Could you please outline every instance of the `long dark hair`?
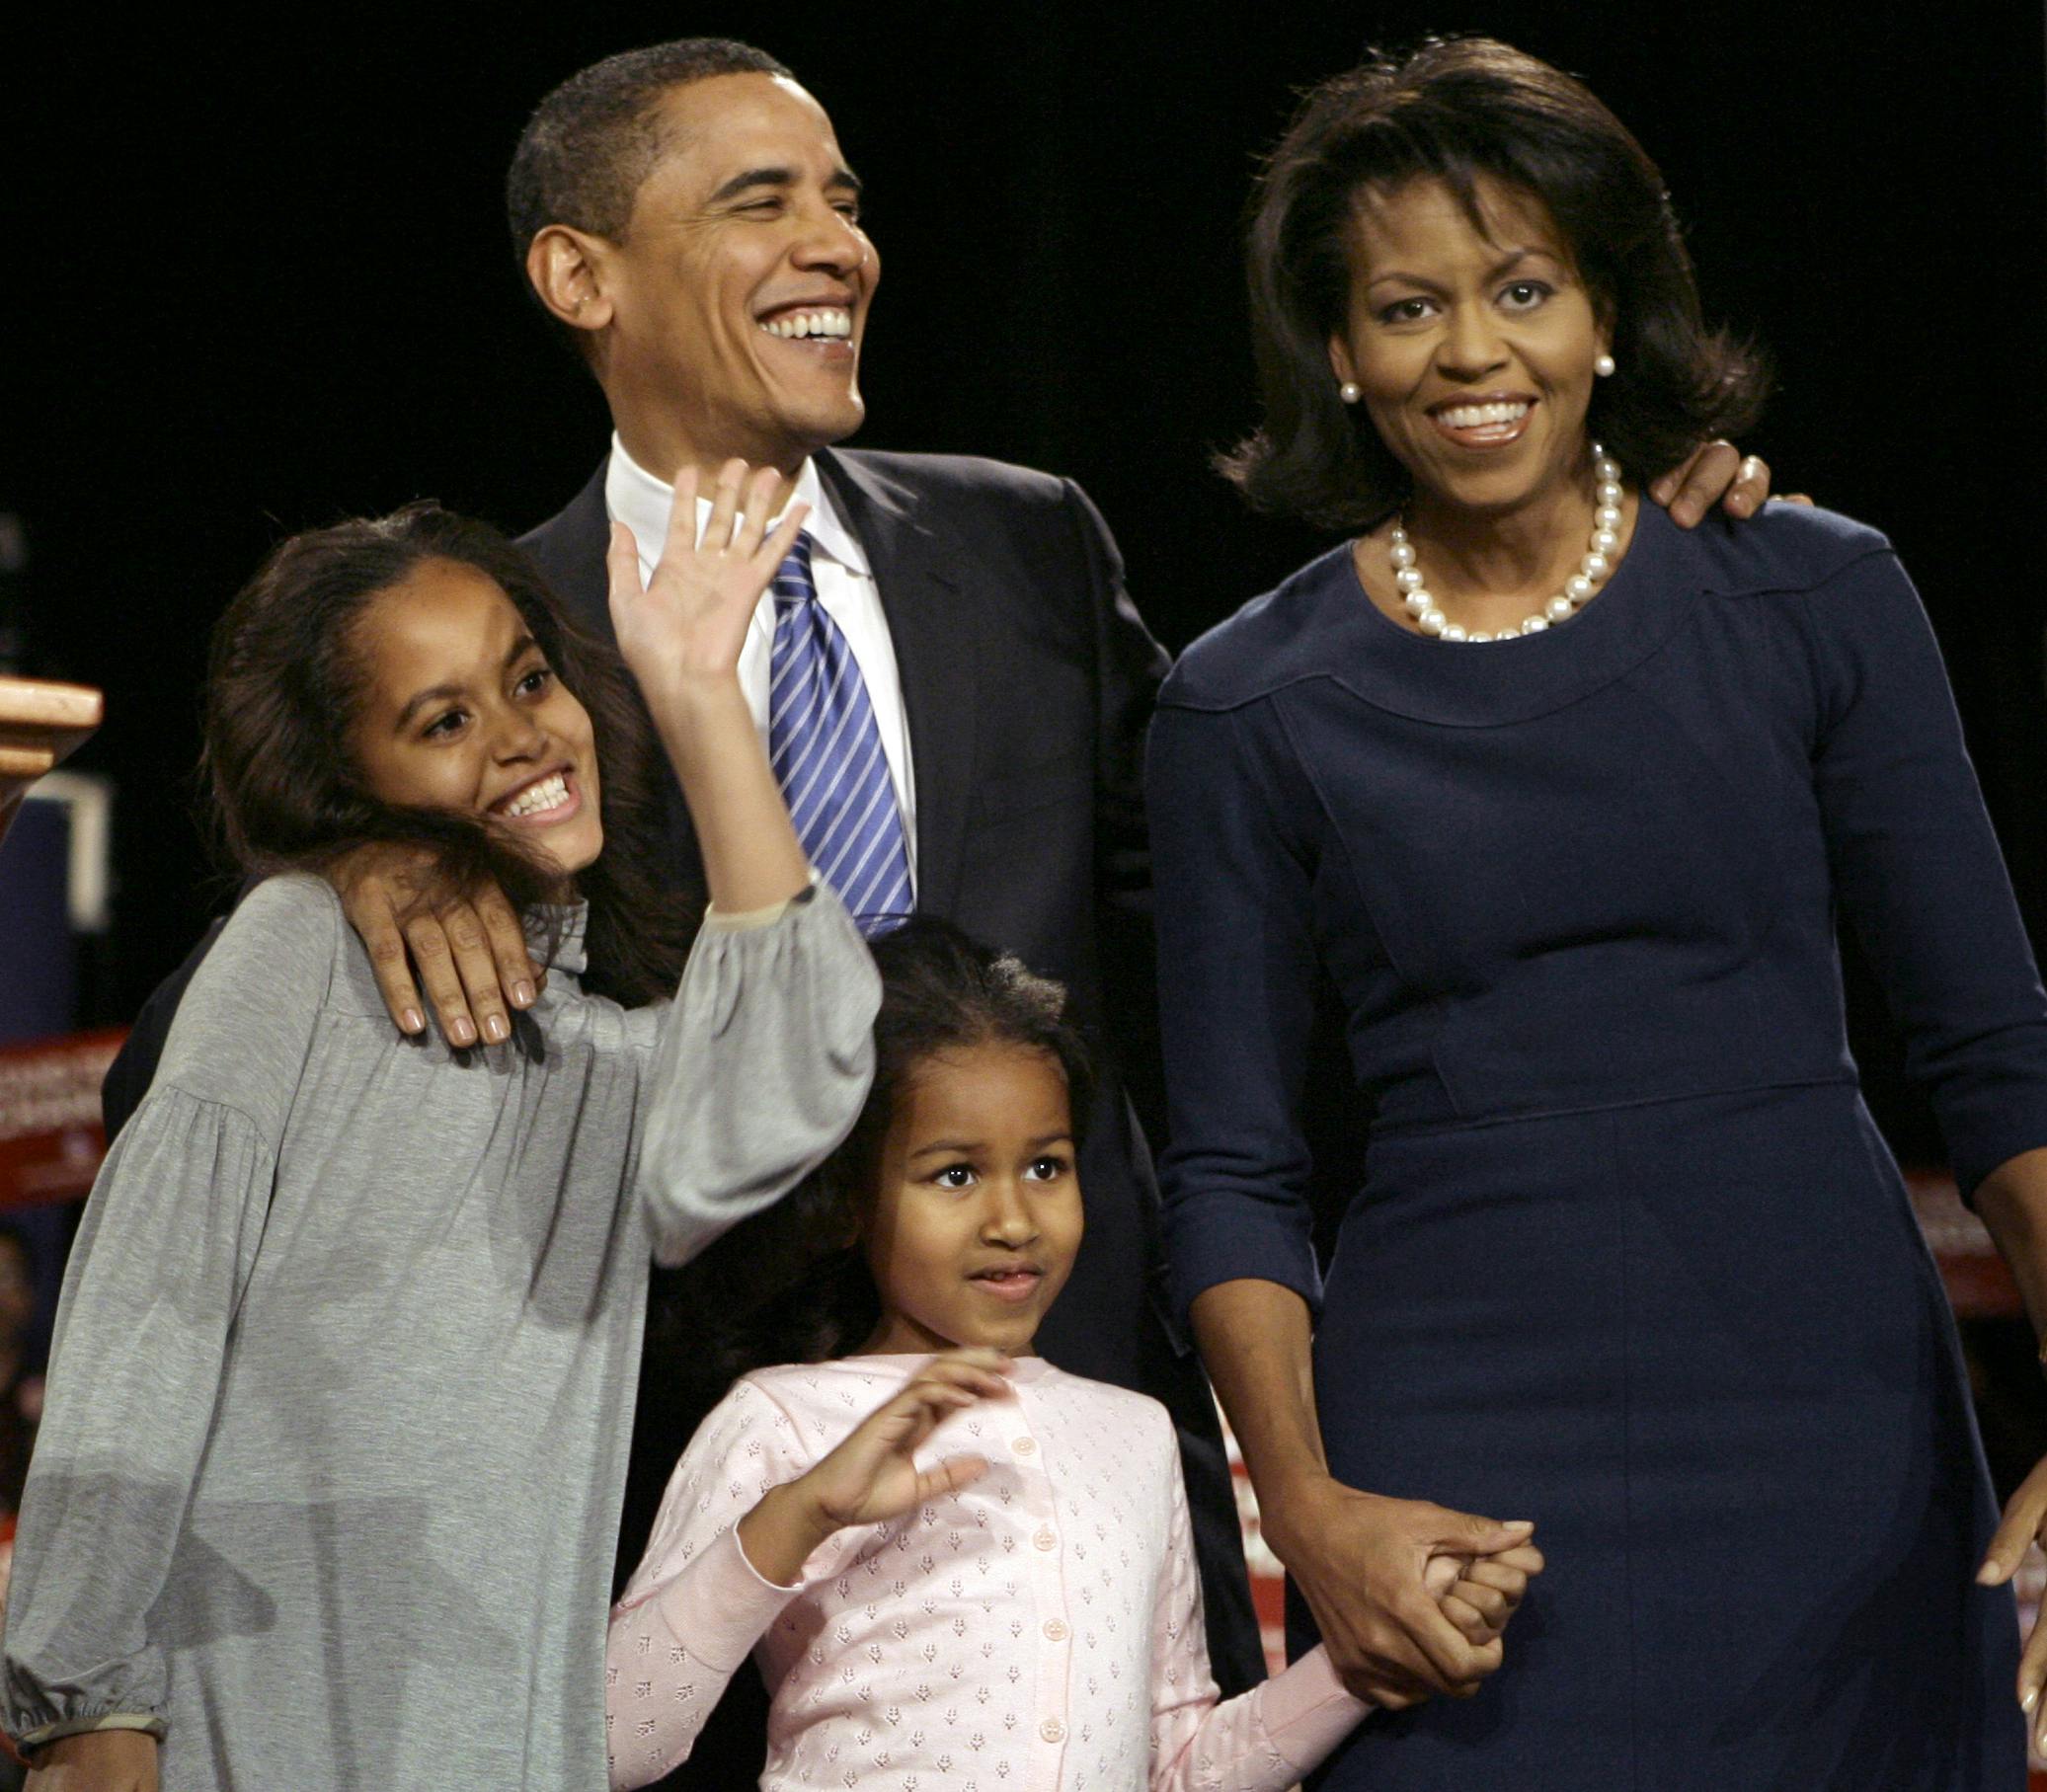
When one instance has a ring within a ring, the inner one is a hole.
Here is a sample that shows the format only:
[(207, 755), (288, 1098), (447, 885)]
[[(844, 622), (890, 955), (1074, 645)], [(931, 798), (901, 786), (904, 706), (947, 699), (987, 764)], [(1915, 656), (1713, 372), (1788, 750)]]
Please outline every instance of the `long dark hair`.
[(700, 1353), (707, 1339), (711, 1373), (721, 1383), (764, 1363), (820, 1361), (853, 1351), (875, 1328), (882, 1314), (859, 1235), (899, 1099), (926, 1059), (948, 1052), (992, 1044), (1041, 1051), (1058, 1060), (1066, 1082), (1077, 1146), (1091, 1107), (1093, 1073), (1086, 1047), (1064, 1015), (1065, 989), (934, 916), (919, 916), (871, 943), (884, 990), (875, 1028), (876, 1069), (870, 1094), (854, 1129), (836, 1152), (781, 1203), (736, 1227), (674, 1279), (663, 1323), (689, 1327)]
[(559, 875), (473, 814), (395, 807), (373, 796), (351, 758), (347, 738), (363, 696), (365, 672), (350, 635), (369, 602), (431, 559), (460, 563), (491, 579), (514, 605), (550, 666), (590, 713), (598, 764), (604, 851), (577, 880), (589, 907), (587, 985), (631, 1006), (672, 990), (693, 927), (681, 903), (653, 880), (666, 846), (657, 749), (625, 667), (614, 651), (578, 631), (563, 617), (537, 571), (518, 548), (490, 526), (422, 502), (380, 518), (352, 520), (295, 535), (279, 545), (224, 612), (212, 636), (201, 766), (223, 856), (246, 879), (291, 870), (324, 871), (354, 847), (374, 842), (414, 844), (433, 854), (430, 883), (452, 895), (495, 881), (521, 909), (546, 899)]
[(1253, 192), (1245, 254), (1263, 426), (1217, 464), (1255, 507), (1338, 528), (1371, 528), (1406, 501), (1410, 478), (1361, 410), (1341, 403), (1327, 346), (1348, 315), (1351, 225), (1358, 196), (1425, 178), (1444, 182), (1482, 231), (1481, 179), (1530, 195), (1545, 207), (1602, 315), (1611, 320), (1616, 373), (1596, 382), (1589, 429), (1627, 469), (1647, 480), (1676, 464), (1704, 439), (1752, 427), (1769, 381), (1760, 351), (1703, 323), (1691, 262), (1659, 170), (1617, 118), (1578, 80), (1505, 43), (1478, 38), (1432, 41), (1402, 62), (1381, 56), (1309, 92), (1265, 167)]

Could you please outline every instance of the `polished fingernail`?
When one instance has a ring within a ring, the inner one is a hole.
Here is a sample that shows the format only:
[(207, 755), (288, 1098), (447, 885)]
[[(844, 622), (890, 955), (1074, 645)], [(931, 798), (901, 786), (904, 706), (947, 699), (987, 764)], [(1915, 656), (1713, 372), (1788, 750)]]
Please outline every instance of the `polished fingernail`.
[(464, 1017), (453, 1022), (449, 1029), (450, 1038), (456, 1046), (466, 1047), (474, 1043), (477, 1037), (474, 1025)]
[(484, 1023), (484, 1034), (491, 1043), (502, 1043), (509, 1038), (510, 1031), (508, 1022), (503, 1015), (493, 1014), (487, 1017)]
[(1535, 1521), (1522, 1519), (1504, 1521), (1503, 1527), (1514, 1530), (1532, 1531), (1535, 1527)]
[(536, 990), (530, 981), (520, 979), (513, 984), (512, 998), (514, 1004), (522, 1008), (531, 1005), (536, 998)]
[(2038, 1700), (2038, 1689), (2034, 1687), (2028, 1687), (2019, 1699), (2023, 1711), (2030, 1712)]
[(425, 1028), (425, 1018), (417, 1008), (408, 1007), (402, 1011), (399, 1023), (403, 1031), (409, 1034), (417, 1034)]

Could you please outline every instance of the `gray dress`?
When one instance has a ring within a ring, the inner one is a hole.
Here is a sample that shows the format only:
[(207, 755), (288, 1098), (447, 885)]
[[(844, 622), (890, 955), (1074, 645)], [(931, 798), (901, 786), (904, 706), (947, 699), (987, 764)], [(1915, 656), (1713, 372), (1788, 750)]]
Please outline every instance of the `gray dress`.
[(506, 1046), (452, 1053), (437, 1041), (397, 1044), (365, 957), (324, 882), (289, 876), (246, 897), (186, 994), (149, 1098), (117, 1139), (92, 1196), (65, 1280), (42, 1428), (24, 1503), (4, 1643), (7, 1724), (30, 1743), (111, 1724), (161, 1730), (163, 1791), (351, 1788), (558, 1792), (605, 1786), (601, 1676), (607, 1598), (650, 1256), (676, 1263), (785, 1191), (845, 1135), (869, 1085), (878, 984), (864, 946), (827, 891), (754, 926), (707, 924), (673, 1002), (634, 1012), (580, 990), (582, 910), (568, 910), (542, 998)]

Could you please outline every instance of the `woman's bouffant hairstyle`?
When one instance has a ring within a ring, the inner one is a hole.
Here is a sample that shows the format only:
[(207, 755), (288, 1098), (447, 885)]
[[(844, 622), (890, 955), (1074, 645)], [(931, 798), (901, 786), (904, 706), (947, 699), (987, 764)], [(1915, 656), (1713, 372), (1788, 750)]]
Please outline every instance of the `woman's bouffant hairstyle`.
[(782, 1202), (731, 1230), (664, 1289), (663, 1321), (685, 1327), (698, 1352), (707, 1333), (718, 1385), (751, 1368), (777, 1363), (821, 1361), (855, 1350), (875, 1330), (881, 1311), (859, 1235), (879, 1171), (881, 1150), (903, 1094), (931, 1057), (991, 1044), (1043, 1052), (1058, 1061), (1066, 1082), (1077, 1148), (1091, 1106), (1093, 1075), (1086, 1047), (1064, 1016), (1065, 990), (936, 917), (918, 916), (871, 943), (884, 990), (875, 1026), (876, 1067), (869, 1098), (844, 1144)]
[(1475, 38), (1432, 41), (1402, 62), (1379, 57), (1309, 92), (1253, 189), (1247, 235), (1249, 300), (1264, 426), (1218, 464), (1254, 507), (1340, 529), (1371, 528), (1405, 502), (1411, 481), (1361, 409), (1341, 402), (1327, 348), (1349, 316), (1351, 233), (1358, 199), (1420, 179), (1444, 182), (1481, 233), (1488, 228), (1478, 185), (1486, 180), (1531, 195), (1544, 206), (1603, 319), (1611, 323), (1616, 373), (1597, 382), (1588, 421), (1593, 434), (1631, 472), (1650, 478), (1678, 463), (1704, 439), (1750, 428), (1759, 414), (1768, 374), (1758, 351), (1703, 323), (1690, 259), (1658, 169), (1623, 125), (1577, 80), (1502, 42)]
[(395, 807), (373, 796), (353, 760), (348, 738), (365, 691), (366, 671), (354, 632), (372, 600), (433, 560), (466, 565), (493, 581), (514, 605), (550, 667), (590, 713), (598, 764), (604, 851), (576, 881), (589, 905), (587, 986), (633, 1006), (671, 992), (694, 930), (682, 904), (660, 890), (649, 873), (666, 851), (656, 747), (626, 668), (614, 651), (578, 632), (560, 613), (538, 573), (520, 550), (490, 526), (421, 502), (381, 518), (352, 520), (295, 535), (279, 545), (224, 612), (212, 635), (201, 766), (223, 856), (244, 879), (296, 870), (322, 872), (355, 847), (379, 841), (420, 846), (432, 856), (428, 885), (441, 895), (466, 894), (493, 880), (520, 909), (543, 903), (559, 884), (559, 873), (473, 813)]

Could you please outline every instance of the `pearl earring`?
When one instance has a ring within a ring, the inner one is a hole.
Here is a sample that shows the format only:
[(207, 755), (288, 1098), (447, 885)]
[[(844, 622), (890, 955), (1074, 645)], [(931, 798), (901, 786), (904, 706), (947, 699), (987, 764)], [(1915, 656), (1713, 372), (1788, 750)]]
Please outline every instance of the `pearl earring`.
[(1615, 372), (1616, 364), (1612, 354), (1603, 351), (1594, 359), (1594, 372), (1601, 377), (1610, 377)]
[(1344, 404), (1351, 405), (1357, 404), (1362, 396), (1362, 388), (1354, 381), (1345, 381), (1340, 385), (1339, 396)]

